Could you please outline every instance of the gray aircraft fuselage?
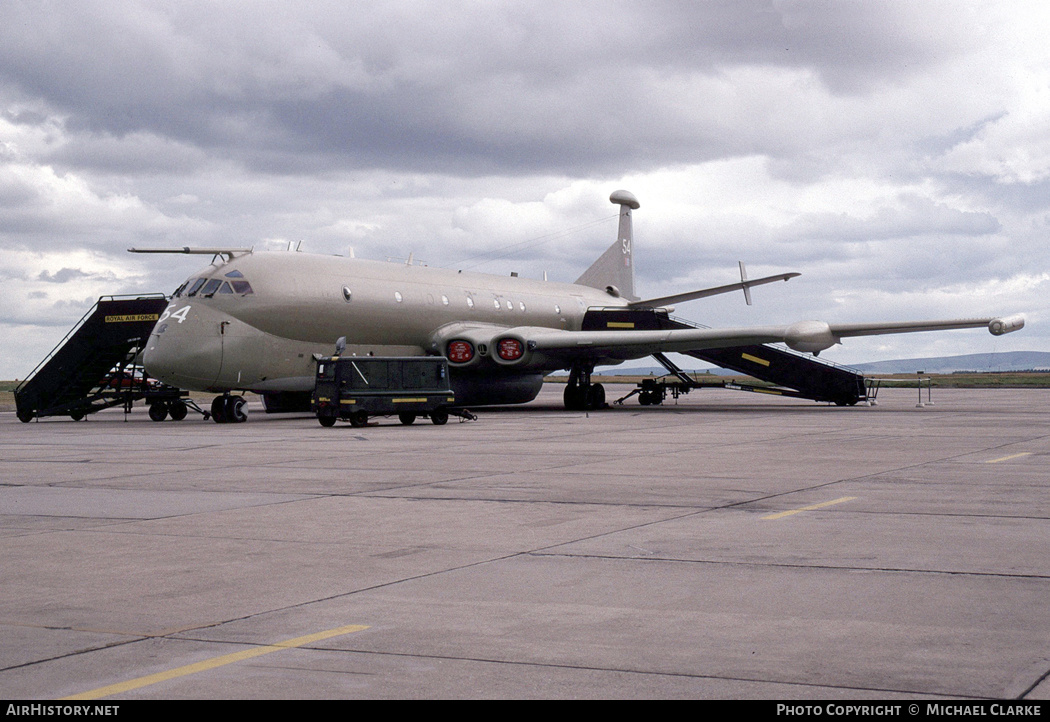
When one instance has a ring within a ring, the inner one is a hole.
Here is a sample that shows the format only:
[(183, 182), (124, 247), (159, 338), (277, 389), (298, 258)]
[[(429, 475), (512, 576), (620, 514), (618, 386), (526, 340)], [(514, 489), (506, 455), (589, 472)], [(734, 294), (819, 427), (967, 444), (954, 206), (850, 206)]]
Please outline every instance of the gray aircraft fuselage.
[[(477, 357), (467, 368), (452, 368), (452, 380), (459, 404), (518, 403), (531, 400), (539, 391), (544, 374), (565, 367), (565, 362), (539, 358), (511, 369), (494, 361), (485, 341), (512, 327), (533, 327), (578, 331), (587, 308), (626, 306), (629, 301), (587, 286), (342, 257), (290, 252), (253, 252), (215, 263), (193, 276), (171, 302), (154, 329), (144, 353), (144, 366), (153, 377), (184, 389), (206, 391), (304, 392), (313, 389), (315, 370), (314, 354), (331, 354), (337, 338), (346, 337), (346, 355), (393, 355), (446, 354), (448, 340), (463, 335), (474, 338)], [(221, 283), (206, 294), (211, 278)], [(196, 279), (206, 279), (204, 285), (193, 291)]]

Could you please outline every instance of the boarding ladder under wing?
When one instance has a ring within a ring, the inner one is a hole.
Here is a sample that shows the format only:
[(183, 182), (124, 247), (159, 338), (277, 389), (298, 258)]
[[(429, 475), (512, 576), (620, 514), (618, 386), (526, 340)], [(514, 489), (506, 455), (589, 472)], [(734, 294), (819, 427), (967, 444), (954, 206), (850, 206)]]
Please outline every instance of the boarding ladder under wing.
[(168, 304), (168, 298), (161, 293), (130, 297), (104, 296), (85, 315), (53, 350), (14, 391), (18, 418), (26, 422), (38, 417), (68, 414), (75, 419), (105, 408), (123, 403), (128, 406), (133, 400), (144, 397), (149, 386), (141, 371), (132, 371), (135, 358), (141, 352), (157, 320)]
[[(770, 387), (752, 387), (737, 384), (732, 387), (810, 399), (850, 406), (869, 399), (864, 377), (853, 370), (784, 348), (767, 344), (734, 347), (702, 349), (680, 352), (686, 355), (745, 374), (776, 386)], [(701, 325), (670, 317), (664, 309), (638, 309), (609, 308), (588, 310), (583, 323), (583, 330), (603, 330), (607, 328), (634, 328), (640, 330), (706, 328)]]

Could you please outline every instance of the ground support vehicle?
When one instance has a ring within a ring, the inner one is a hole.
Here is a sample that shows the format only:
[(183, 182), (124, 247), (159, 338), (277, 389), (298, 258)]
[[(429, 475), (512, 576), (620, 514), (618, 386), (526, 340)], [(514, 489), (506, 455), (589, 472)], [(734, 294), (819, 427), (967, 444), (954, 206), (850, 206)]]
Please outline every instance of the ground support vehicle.
[(355, 427), (364, 427), (372, 416), (396, 415), (402, 424), (410, 425), (419, 417), (427, 417), (436, 425), (445, 424), (451, 414), (470, 420), (477, 417), (464, 410), (454, 408), (455, 397), (450, 387), (447, 362), (444, 357), (431, 356), (395, 357), (330, 356), (318, 358), (312, 408), (322, 426), (331, 427), (338, 420), (345, 420)]

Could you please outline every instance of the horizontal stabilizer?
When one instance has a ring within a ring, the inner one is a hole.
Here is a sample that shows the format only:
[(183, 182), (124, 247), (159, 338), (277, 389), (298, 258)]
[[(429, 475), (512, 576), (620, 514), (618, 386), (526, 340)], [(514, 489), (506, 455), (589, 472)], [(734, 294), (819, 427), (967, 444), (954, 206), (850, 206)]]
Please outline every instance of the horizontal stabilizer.
[(731, 292), (741, 290), (747, 291), (750, 287), (772, 283), (781, 280), (785, 281), (801, 275), (798, 271), (789, 273), (779, 274), (752, 280), (746, 280), (736, 283), (662, 297), (632, 302), (629, 306), (636, 307), (659, 307)]

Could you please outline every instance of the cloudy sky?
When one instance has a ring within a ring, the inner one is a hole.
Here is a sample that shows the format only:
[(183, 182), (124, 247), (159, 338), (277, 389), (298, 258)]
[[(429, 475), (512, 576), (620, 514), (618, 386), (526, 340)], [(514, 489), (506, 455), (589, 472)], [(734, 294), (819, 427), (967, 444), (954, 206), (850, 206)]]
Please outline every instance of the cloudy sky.
[(200, 258), (128, 255), (128, 246), (223, 245), (280, 248), (302, 241), (302, 250), (380, 259), (413, 257), (431, 265), (574, 280), (615, 238), (615, 210), (607, 196), (619, 187), (633, 191), (643, 205), (635, 215), (637, 290), (647, 297), (734, 281), (737, 259), (747, 261), (750, 275), (800, 270), (801, 278), (756, 290), (750, 309), (736, 295), (682, 304), (676, 313), (712, 326), (778, 323), (813, 318), (831, 321), (912, 320), (1025, 312), (1029, 328), (998, 340), (979, 330), (851, 340), (823, 355), (838, 362), (1012, 350), (1050, 350), (1050, 248), (1050, 4), (1040, 2), (786, 0), (705, 2), (374, 2), (4, 1), (0, 33), (0, 378), (23, 378), (101, 294), (171, 291), (202, 264)]

